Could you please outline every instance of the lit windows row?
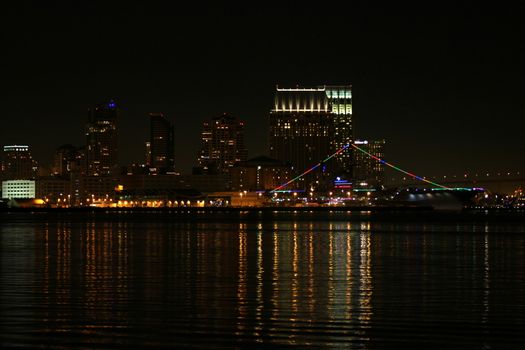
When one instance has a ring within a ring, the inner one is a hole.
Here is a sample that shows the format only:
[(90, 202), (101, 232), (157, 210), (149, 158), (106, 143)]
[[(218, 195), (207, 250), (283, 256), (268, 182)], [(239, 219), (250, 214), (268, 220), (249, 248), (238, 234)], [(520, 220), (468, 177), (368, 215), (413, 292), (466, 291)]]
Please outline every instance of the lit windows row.
[(352, 98), (352, 94), (350, 89), (344, 89), (342, 90), (326, 90), (326, 94), (328, 98), (333, 99), (339, 98), (344, 99), (350, 99)]

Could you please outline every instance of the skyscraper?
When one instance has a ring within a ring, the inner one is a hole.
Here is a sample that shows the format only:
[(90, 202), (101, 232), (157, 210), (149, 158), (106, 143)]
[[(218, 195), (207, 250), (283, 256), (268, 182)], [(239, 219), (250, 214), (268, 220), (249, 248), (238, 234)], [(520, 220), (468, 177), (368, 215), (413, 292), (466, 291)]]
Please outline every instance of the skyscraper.
[[(333, 146), (334, 152), (348, 144), (352, 143), (354, 139), (352, 113), (352, 85), (344, 85), (342, 86), (324, 86), (325, 92), (329, 100), (333, 121)], [(341, 153), (335, 158), (339, 175), (346, 175), (350, 177), (352, 173), (352, 167), (353, 163), (352, 156), (350, 149)]]
[(89, 110), (89, 120), (87, 125), (86, 140), (86, 175), (101, 176), (115, 174), (118, 170), (118, 114), (118, 109), (114, 100), (111, 100), (107, 103), (101, 104)]
[(174, 129), (170, 122), (167, 119), (163, 113), (150, 113), (150, 150), (149, 148), (150, 156), (150, 168), (155, 169), (154, 172), (161, 174), (169, 173), (174, 171)]
[[(300, 173), (324, 159), (333, 152), (334, 120), (329, 99), (325, 87), (315, 88), (299, 88), (285, 89), (277, 87), (274, 106), (270, 113), (270, 127), (269, 144), (271, 157), (291, 164), (296, 175)], [(317, 181), (324, 174), (329, 174), (333, 166), (332, 162), (321, 166), (319, 171), (305, 179), (306, 182)]]
[[(375, 186), (380, 186), (384, 184), (385, 174), (385, 169), (384, 164), (357, 150), (354, 151), (355, 157), (354, 178), (358, 181), (365, 182), (370, 185)], [(378, 158), (384, 158), (385, 146), (385, 140), (357, 140), (353, 143), (361, 149), (369, 153)]]
[[(274, 107), (270, 113), (270, 155), (274, 158), (291, 163), (296, 174), (300, 173), (321, 161), (334, 152), (353, 142), (352, 103), (352, 85), (344, 85), (338, 86), (324, 85), (313, 88), (276, 88)], [(317, 181), (324, 176), (340, 175), (351, 178), (353, 164), (351, 151), (347, 150), (337, 155), (330, 163), (323, 164), (315, 174), (311, 174), (306, 178), (306, 182)]]
[(37, 170), (37, 163), (33, 159), (29, 150), (29, 146), (25, 145), (8, 145), (3, 147), (3, 152), (0, 159), (0, 176), (2, 180), (29, 180), (35, 178)]
[(244, 145), (244, 122), (224, 113), (223, 115), (216, 117), (209, 121), (203, 122), (202, 141), (201, 149), (198, 158), (198, 162), (204, 174), (220, 174), (228, 173), (231, 167), (238, 161), (245, 161), (247, 158), (247, 150)]

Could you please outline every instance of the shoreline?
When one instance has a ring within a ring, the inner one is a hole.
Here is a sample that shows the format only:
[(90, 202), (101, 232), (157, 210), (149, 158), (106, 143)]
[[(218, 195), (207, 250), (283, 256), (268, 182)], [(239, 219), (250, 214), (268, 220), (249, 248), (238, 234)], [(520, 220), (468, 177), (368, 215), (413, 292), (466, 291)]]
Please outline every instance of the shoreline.
[(282, 212), (315, 212), (346, 211), (433, 211), (434, 209), (429, 206), (359, 206), (315, 207), (282, 207), (277, 206), (273, 207), (144, 207), (122, 208), (77, 207), (65, 208), (34, 207), (18, 208), (0, 208), (0, 213), (19, 212), (99, 212), (111, 213), (134, 212), (140, 213), (155, 212), (172, 212), (176, 213), (181, 212), (247, 212), (273, 212), (277, 211)]
[(227, 212), (360, 212), (364, 211), (371, 212), (426, 212), (430, 211), (434, 212), (467, 211), (473, 212), (488, 211), (524, 212), (525, 209), (519, 208), (465, 208), (458, 210), (446, 210), (436, 209), (430, 206), (344, 206), (322, 207), (282, 207), (276, 206), (274, 207), (174, 207), (158, 207), (154, 208), (148, 207), (120, 208), (79, 207), (63, 208), (36, 207), (18, 208), (0, 208), (0, 213), (76, 213), (80, 212), (89, 213), (151, 213), (157, 212), (162, 213), (168, 212), (173, 213), (210, 212), (208, 213)]

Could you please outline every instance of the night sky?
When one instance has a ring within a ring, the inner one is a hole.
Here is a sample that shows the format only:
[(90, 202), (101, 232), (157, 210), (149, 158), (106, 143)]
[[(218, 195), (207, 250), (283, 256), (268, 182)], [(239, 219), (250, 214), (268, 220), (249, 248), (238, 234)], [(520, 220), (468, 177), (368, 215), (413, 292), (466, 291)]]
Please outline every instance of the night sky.
[(26, 4), (0, 11), (2, 78), (0, 144), (29, 144), (36, 159), (47, 166), (57, 146), (68, 143), (82, 146), (87, 118), (87, 107), (115, 97), (121, 108), (121, 164), (144, 160), (144, 142), (148, 137), (148, 112), (165, 112), (175, 124), (176, 168), (184, 173), (190, 173), (199, 146), (202, 121), (226, 112), (246, 120), (246, 141), (250, 157), (267, 153), (267, 125), (276, 83), (288, 87), (298, 85), (353, 84), (355, 129), (357, 138), (383, 138), (387, 140), (386, 160), (424, 175), (436, 175), (483, 171), (525, 171), (524, 114), (524, 35), (522, 20), (514, 10), (497, 11), (477, 8), (477, 4), (443, 8), (416, 9), (418, 16), (400, 8), (371, 8), (357, 5), (349, 8), (305, 9), (301, 2), (283, 2), (256, 9), (223, 6), (207, 7), (201, 3), (179, 9), (148, 5), (101, 5), (96, 2), (83, 5), (44, 2), (40, 5)]

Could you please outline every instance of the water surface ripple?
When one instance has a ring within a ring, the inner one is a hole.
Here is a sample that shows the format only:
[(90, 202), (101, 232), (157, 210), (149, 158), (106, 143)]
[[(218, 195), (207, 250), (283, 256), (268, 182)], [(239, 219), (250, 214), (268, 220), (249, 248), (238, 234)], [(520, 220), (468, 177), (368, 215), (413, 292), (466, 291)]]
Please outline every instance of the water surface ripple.
[(522, 212), (502, 213), (321, 212), (225, 212), (216, 213), (199, 212), (183, 213), (0, 213), (0, 347), (69, 349), (140, 348), (278, 348), (297, 347), (353, 349), (498, 349), (521, 348), (525, 342), (525, 216)]

